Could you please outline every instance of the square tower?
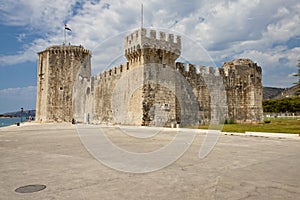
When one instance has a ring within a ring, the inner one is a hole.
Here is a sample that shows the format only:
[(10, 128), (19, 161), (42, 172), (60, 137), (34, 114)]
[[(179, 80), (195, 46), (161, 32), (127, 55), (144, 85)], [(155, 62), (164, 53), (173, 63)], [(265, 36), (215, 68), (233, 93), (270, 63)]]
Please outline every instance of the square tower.
[(78, 76), (90, 78), (91, 74), (91, 66), (90, 62), (91, 56), (91, 52), (85, 49), (81, 46), (53, 46), (49, 47), (43, 51), (38, 53), (38, 71), (37, 90), (36, 113), (36, 122), (71, 122), (73, 118), (73, 87), (77, 79), (78, 81)]
[(155, 30), (149, 30), (142, 28), (124, 37), (124, 44), (125, 56), (127, 59), (129, 68), (140, 68), (140, 79), (142, 79), (142, 86), (134, 92), (132, 98), (134, 103), (129, 104), (134, 114), (139, 120), (135, 120), (135, 123), (147, 126), (164, 126), (169, 125), (176, 120), (176, 114), (175, 75), (174, 71), (175, 67), (175, 60), (181, 55), (181, 37), (166, 33), (161, 31), (157, 33)]

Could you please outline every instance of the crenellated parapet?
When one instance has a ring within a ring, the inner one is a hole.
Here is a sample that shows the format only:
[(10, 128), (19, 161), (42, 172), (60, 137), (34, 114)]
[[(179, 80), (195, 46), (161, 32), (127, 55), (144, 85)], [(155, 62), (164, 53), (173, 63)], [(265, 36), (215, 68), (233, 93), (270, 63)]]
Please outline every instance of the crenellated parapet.
[(128, 71), (129, 70), (129, 66), (128, 68), (127, 63), (123, 64), (121, 64), (117, 66), (102, 72), (93, 77), (94, 79), (98, 81), (105, 80), (109, 78), (114, 78), (114, 77), (122, 75), (123, 73)]
[(200, 75), (204, 76), (205, 75), (220, 76), (223, 72), (222, 73), (223, 69), (222, 68), (206, 66), (199, 65), (195, 65), (187, 63), (176, 62), (176, 63), (175, 67), (177, 71), (178, 71), (182, 74), (188, 74), (192, 76), (195, 75)]
[(86, 49), (82, 46), (81, 45), (77, 46), (72, 45), (68, 46), (64, 45), (54, 45), (56, 46), (51, 46), (45, 49), (44, 51), (40, 52), (39, 53), (39, 54), (45, 52), (49, 52), (55, 54), (62, 53), (66, 53), (83, 54), (87, 54), (91, 56), (92, 54), (92, 52), (90, 50)]
[(256, 74), (258, 75), (256, 76), (261, 76), (262, 72), (262, 71), (261, 67), (256, 64), (258, 63), (254, 63), (252, 60), (248, 59), (244, 59), (240, 58), (241, 59), (236, 59), (232, 61), (228, 62), (225, 62), (222, 67), (222, 68), (224, 71), (226, 76), (229, 76), (230, 73), (236, 73), (234, 72), (241, 73), (242, 71), (246, 71), (250, 72), (251, 71), (253, 75)]
[(138, 63), (161, 63), (170, 64), (176, 60), (180, 56), (181, 52), (181, 37), (177, 35), (174, 39), (174, 34), (167, 34), (161, 31), (157, 33), (155, 30), (148, 30), (143, 28), (136, 31), (125, 37), (124, 45), (125, 51), (125, 56), (130, 63), (140, 62)]

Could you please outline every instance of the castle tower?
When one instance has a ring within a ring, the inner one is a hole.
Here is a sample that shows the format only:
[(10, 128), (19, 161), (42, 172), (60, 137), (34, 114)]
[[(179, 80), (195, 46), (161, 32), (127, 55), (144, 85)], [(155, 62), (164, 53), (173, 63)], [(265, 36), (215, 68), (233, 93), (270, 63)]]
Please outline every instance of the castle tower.
[(239, 123), (257, 123), (263, 121), (262, 96), (262, 71), (261, 67), (249, 59), (237, 59), (230, 62), (225, 62), (222, 68), (224, 71), (224, 77), (226, 85), (228, 109), (228, 118), (233, 121)]
[(83, 77), (90, 78), (91, 74), (91, 63), (90, 65), (91, 52), (85, 49), (81, 46), (52, 46), (43, 51), (38, 53), (38, 71), (37, 90), (36, 113), (36, 122), (71, 122), (73, 118), (73, 103), (74, 99), (73, 94), (73, 87), (79, 76)]
[[(160, 126), (166, 125), (165, 123), (169, 124), (173, 121), (176, 121), (176, 112), (175, 77), (172, 71), (175, 67), (175, 60), (181, 55), (181, 37), (177, 35), (175, 39), (173, 34), (167, 34), (161, 31), (157, 33), (155, 30), (149, 30), (142, 28), (126, 36), (124, 41), (125, 57), (128, 59), (127, 68), (136, 68), (140, 67), (142, 69), (141, 74), (143, 78), (143, 87), (134, 92), (132, 99), (140, 99), (139, 103), (134, 100), (132, 106), (136, 117), (137, 115), (139, 119), (134, 122), (141, 125)], [(134, 105), (140, 105), (138, 107)]]

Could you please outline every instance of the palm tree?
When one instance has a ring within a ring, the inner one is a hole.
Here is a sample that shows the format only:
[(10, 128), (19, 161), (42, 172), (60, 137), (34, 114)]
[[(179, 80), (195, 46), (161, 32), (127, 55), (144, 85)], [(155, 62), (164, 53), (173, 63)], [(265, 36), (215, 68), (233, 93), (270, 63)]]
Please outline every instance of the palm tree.
[(298, 76), (299, 78), (298, 77), (298, 82), (294, 83), (295, 84), (297, 89), (295, 94), (298, 95), (300, 95), (300, 60), (298, 60), (298, 65), (297, 63), (298, 71), (298, 72), (292, 75), (294, 76)]

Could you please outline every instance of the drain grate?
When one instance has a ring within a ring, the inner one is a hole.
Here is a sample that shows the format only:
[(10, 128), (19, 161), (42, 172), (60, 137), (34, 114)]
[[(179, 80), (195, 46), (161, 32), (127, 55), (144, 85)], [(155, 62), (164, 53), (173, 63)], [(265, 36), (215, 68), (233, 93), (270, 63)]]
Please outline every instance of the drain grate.
[(44, 185), (25, 185), (27, 186), (22, 186), (16, 189), (15, 188), (15, 192), (22, 193), (31, 193), (40, 191), (45, 189), (47, 187)]

